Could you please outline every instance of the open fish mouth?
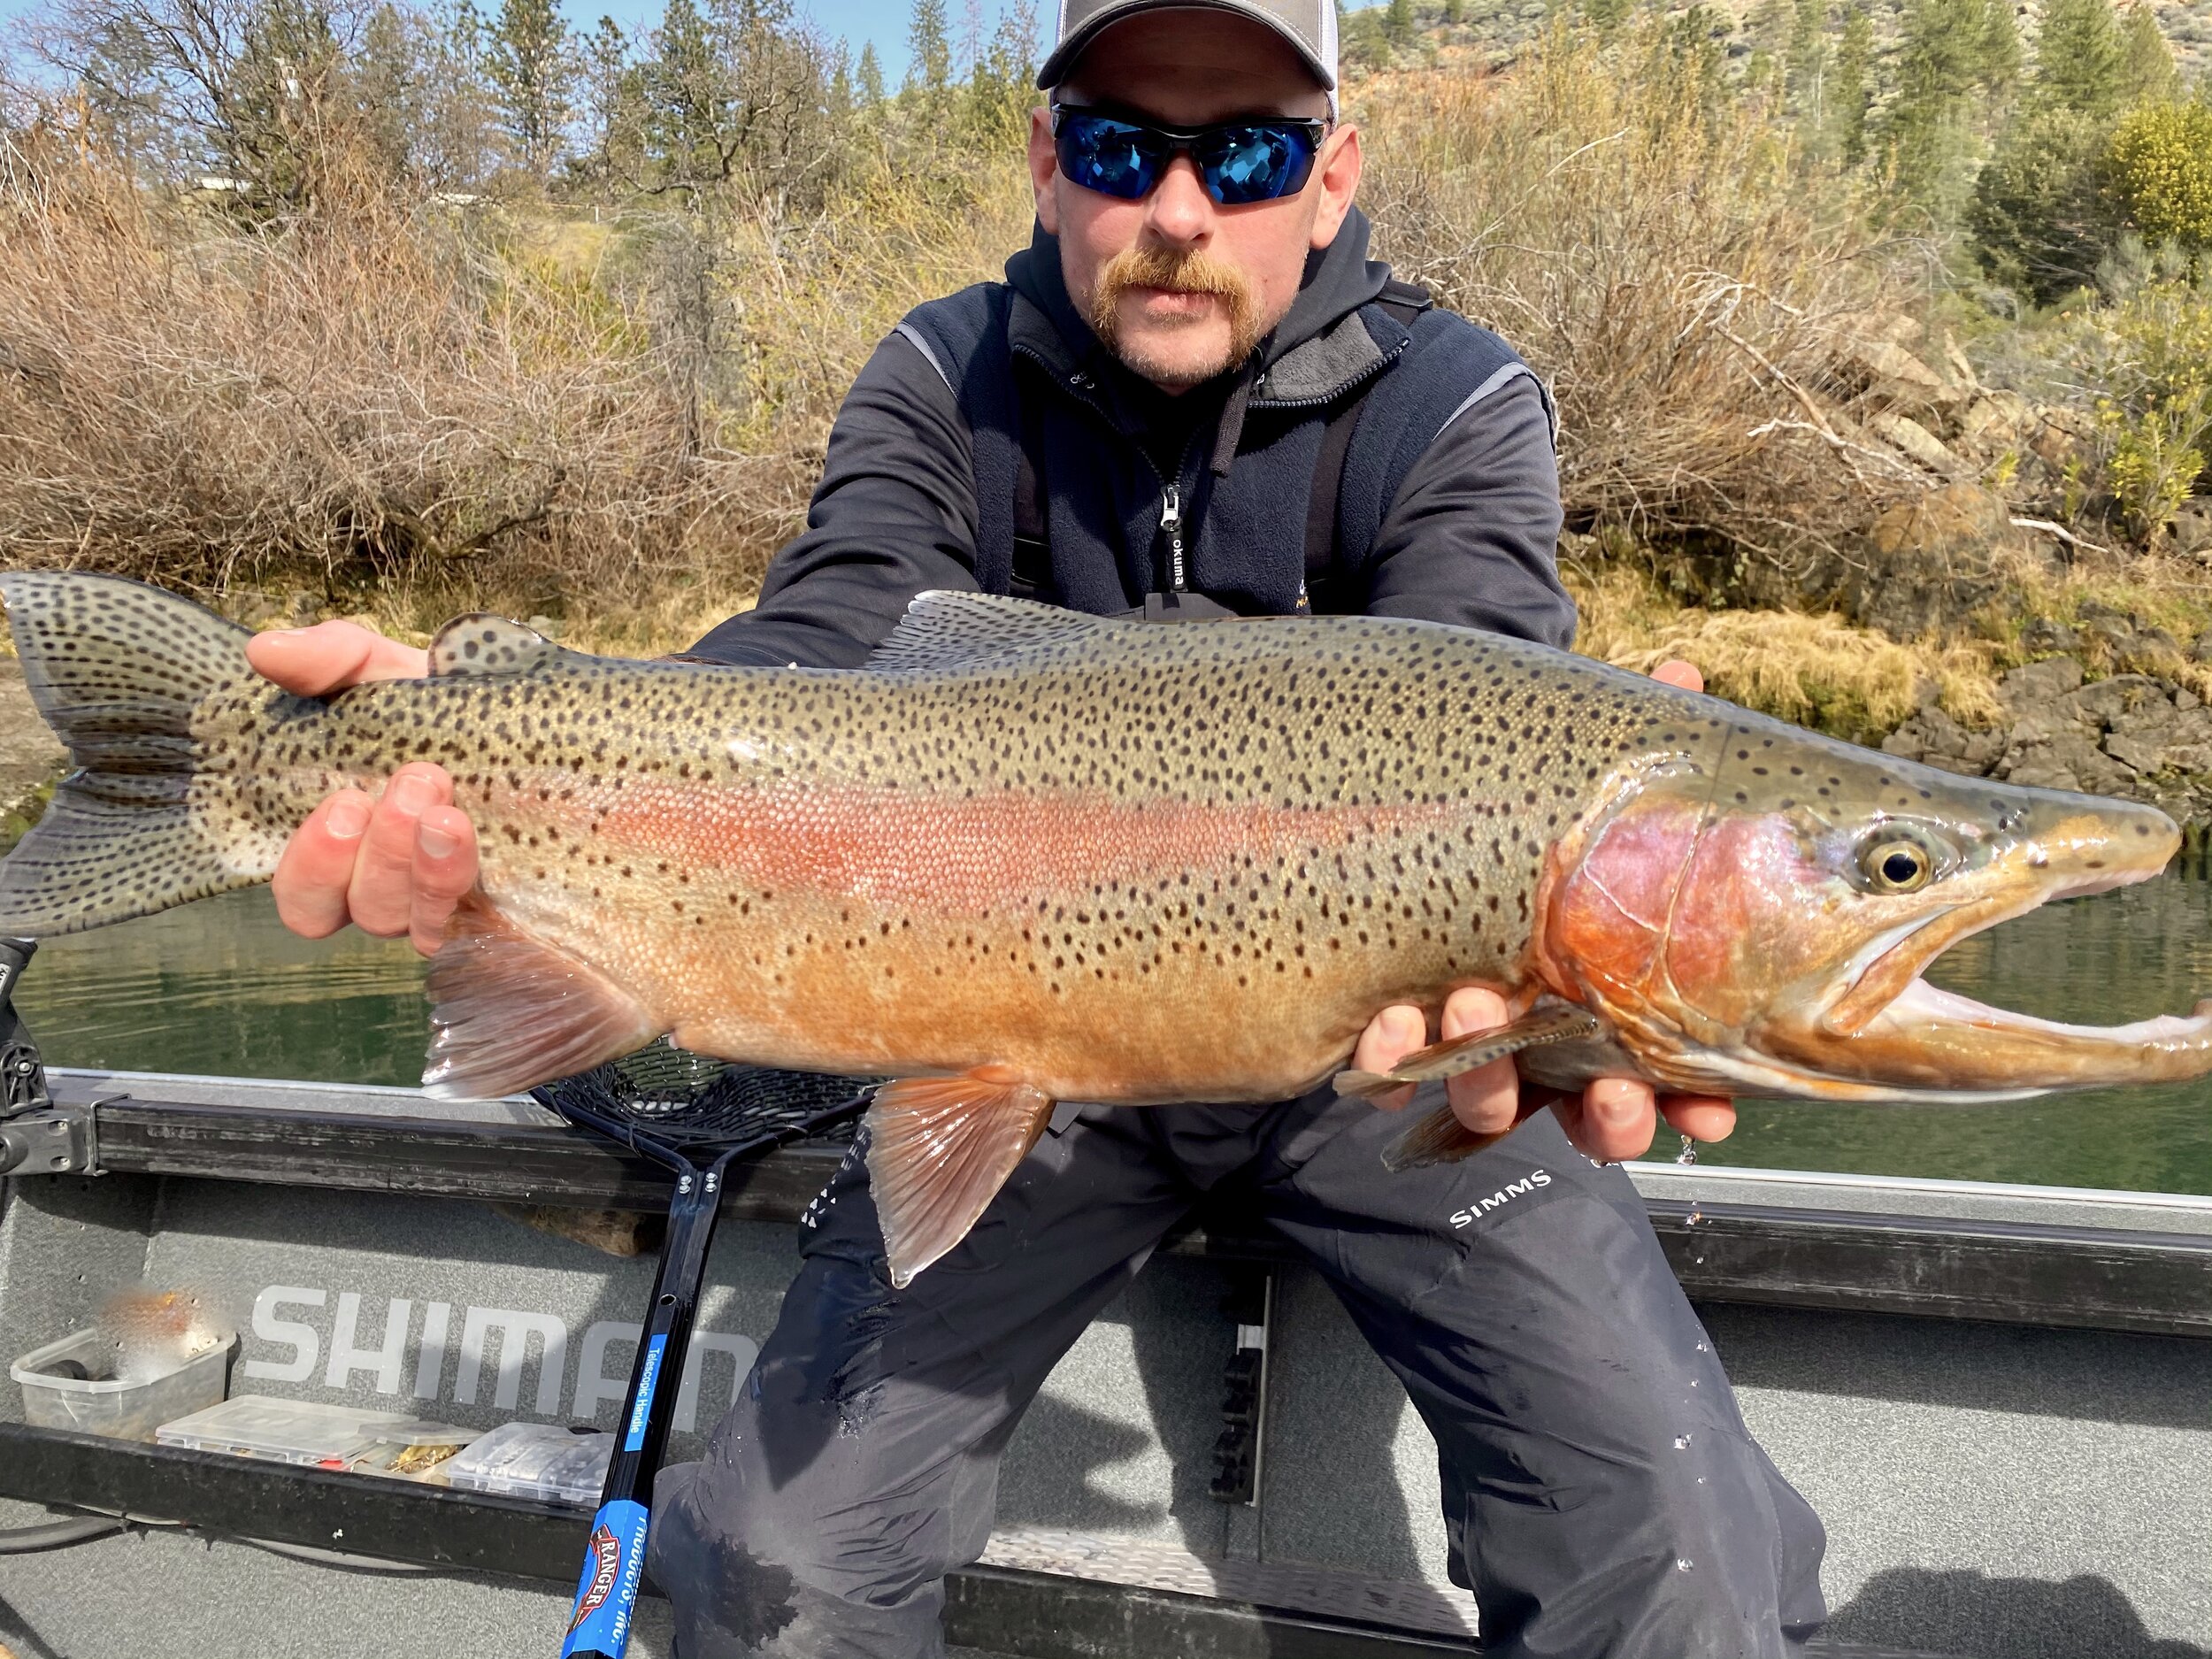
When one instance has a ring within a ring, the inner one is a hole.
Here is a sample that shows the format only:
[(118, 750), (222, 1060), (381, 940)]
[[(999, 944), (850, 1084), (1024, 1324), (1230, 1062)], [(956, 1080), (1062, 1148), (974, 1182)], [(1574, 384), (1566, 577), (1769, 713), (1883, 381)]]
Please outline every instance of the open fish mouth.
[(1807, 1066), (1810, 1091), (1836, 1097), (1971, 1102), (2019, 1098), (2062, 1089), (2191, 1079), (2212, 1073), (2212, 998), (2186, 1016), (2162, 1015), (2110, 1026), (2072, 1024), (2000, 1008), (1929, 983), (1924, 972), (1955, 943), (2053, 901), (2088, 895), (2149, 879), (2165, 863), (2142, 858), (2116, 866), (2055, 874), (2028, 849), (2020, 860), (2030, 880), (1960, 905), (1871, 942), (1859, 953), (1844, 995), (1809, 1025), (1778, 1024), (1759, 1045), (1777, 1060)]

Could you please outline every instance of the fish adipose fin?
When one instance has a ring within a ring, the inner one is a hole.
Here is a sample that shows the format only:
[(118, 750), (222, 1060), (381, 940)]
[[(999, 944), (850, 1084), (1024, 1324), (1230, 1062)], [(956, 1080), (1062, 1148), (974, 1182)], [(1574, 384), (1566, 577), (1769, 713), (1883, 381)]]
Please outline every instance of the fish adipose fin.
[(433, 640), (427, 652), (431, 675), (494, 675), (527, 672), (564, 655), (564, 649), (531, 628), (490, 613), (471, 613), (450, 619)]
[(956, 1077), (898, 1079), (879, 1088), (867, 1117), (867, 1167), (894, 1285), (901, 1288), (959, 1243), (1038, 1139), (1052, 1112), (1055, 1101), (1033, 1087), (981, 1071)]
[(1005, 596), (933, 590), (917, 595), (895, 629), (873, 651), (864, 666), (875, 672), (945, 672), (1033, 660), (1038, 654), (1085, 644), (1133, 625)]
[(283, 695), (252, 673), (243, 649), (250, 633), (188, 601), (127, 580), (76, 572), (12, 572), (0, 577), (16, 649), (37, 710), (67, 748), (74, 770), (61, 781), (45, 814), (0, 866), (0, 933), (44, 937), (121, 921), (270, 879), (281, 841), (233, 816), (222, 840), (210, 826), (228, 787), (225, 780), (202, 780), (203, 750), (193, 732), (195, 712), (207, 699), (234, 687), (277, 699)]
[(457, 909), (429, 969), (427, 987), (434, 1031), (424, 1079), (426, 1093), (440, 1100), (497, 1099), (586, 1070), (641, 1047), (663, 1029), (634, 996), (587, 964), (524, 933), (473, 897)]
[(1337, 1075), (1333, 1084), (1337, 1095), (1371, 1098), (1404, 1085), (1452, 1077), (1534, 1046), (1595, 1037), (1603, 1030), (1600, 1021), (1581, 1009), (1565, 1004), (1538, 1009), (1502, 1026), (1441, 1041), (1410, 1054), (1386, 1073), (1348, 1070)]

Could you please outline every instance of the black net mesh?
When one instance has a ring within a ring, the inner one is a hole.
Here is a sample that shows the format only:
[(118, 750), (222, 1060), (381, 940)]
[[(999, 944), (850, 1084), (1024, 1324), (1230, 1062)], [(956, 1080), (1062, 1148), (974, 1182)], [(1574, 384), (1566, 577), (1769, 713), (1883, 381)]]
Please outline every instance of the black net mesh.
[[(595, 1112), (667, 1142), (679, 1145), (733, 1144), (771, 1133), (793, 1134), (813, 1118), (855, 1100), (874, 1080), (735, 1064), (679, 1048), (664, 1041), (532, 1091), (541, 1102), (557, 1111), (565, 1107)], [(833, 1123), (818, 1126), (806, 1139), (835, 1143), (850, 1140), (857, 1120), (857, 1110)]]

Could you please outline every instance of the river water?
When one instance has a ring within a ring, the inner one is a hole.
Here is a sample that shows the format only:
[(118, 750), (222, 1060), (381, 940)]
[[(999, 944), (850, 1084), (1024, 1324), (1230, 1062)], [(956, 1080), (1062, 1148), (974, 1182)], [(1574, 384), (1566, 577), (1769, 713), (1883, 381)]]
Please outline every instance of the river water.
[[(22, 983), (17, 1002), (52, 1064), (395, 1084), (418, 1081), (427, 1029), (420, 962), (404, 944), (347, 933), (320, 943), (297, 940), (277, 925), (266, 891), (256, 889), (42, 946)], [(2212, 1194), (2212, 1081), (1979, 1107), (1847, 1106), (1745, 1101), (1736, 1136), (1701, 1152), (1703, 1163)], [(2188, 1010), (2212, 989), (2212, 881), (2200, 873), (2177, 873), (2122, 892), (2047, 907), (1954, 948), (1930, 978), (1967, 995), (2047, 1018), (2104, 1024)], [(1668, 1135), (1654, 1156), (1671, 1156), (1677, 1141)]]

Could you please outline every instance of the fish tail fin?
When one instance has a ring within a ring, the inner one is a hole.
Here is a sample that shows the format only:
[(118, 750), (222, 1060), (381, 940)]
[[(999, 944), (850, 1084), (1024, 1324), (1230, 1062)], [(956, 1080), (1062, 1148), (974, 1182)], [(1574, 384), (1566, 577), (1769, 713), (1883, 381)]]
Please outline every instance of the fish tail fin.
[(190, 602), (134, 581), (81, 572), (14, 572), (0, 574), (0, 590), (28, 688), (41, 715), (66, 747), (74, 770), (59, 782), (47, 811), (0, 865), (0, 933), (29, 936), (65, 933), (148, 914), (270, 878), (283, 836), (257, 825), (258, 814), (231, 810), (241, 783), (204, 770), (208, 756), (194, 733), (195, 714), (211, 698), (229, 693), (250, 717), (251, 701), (282, 695), (252, 672), (242, 649), (250, 633)]

